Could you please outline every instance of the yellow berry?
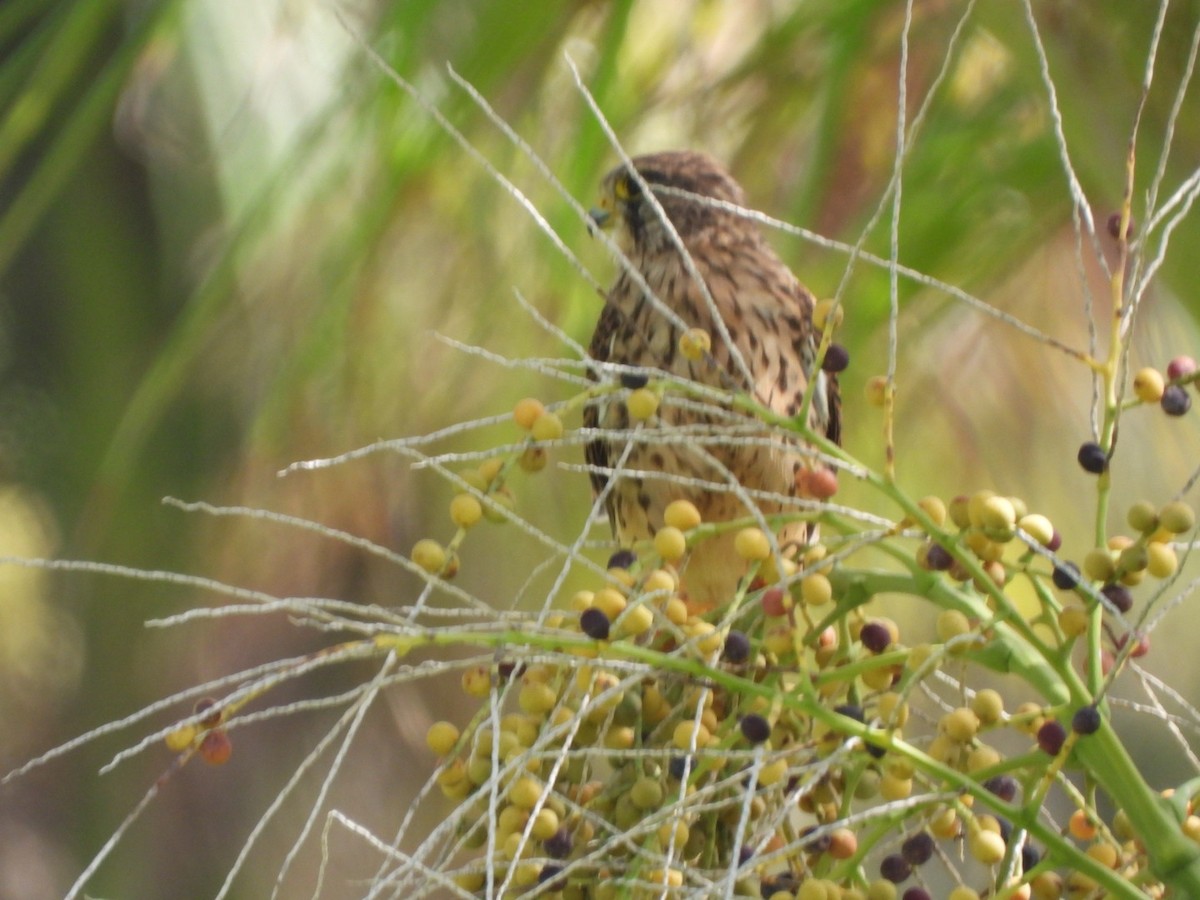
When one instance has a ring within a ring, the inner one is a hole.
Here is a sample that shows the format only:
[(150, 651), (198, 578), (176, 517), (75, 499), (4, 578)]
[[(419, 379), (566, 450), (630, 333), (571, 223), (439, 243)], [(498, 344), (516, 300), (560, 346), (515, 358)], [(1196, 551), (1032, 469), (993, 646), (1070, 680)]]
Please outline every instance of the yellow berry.
[(678, 528), (683, 532), (696, 527), (702, 522), (698, 508), (689, 500), (676, 500), (667, 505), (664, 511), (664, 522), (666, 526)]
[(982, 864), (989, 866), (997, 864), (1004, 859), (1006, 848), (1005, 841), (1000, 834), (990, 831), (980, 830), (971, 835), (968, 843), (971, 855)]
[(1183, 501), (1173, 501), (1162, 508), (1159, 514), (1159, 521), (1162, 528), (1171, 534), (1180, 534), (1191, 530), (1195, 524), (1195, 514), (1191, 507)]
[(760, 561), (768, 558), (771, 554), (770, 542), (767, 536), (761, 529), (754, 527), (750, 527), (740, 530), (735, 537), (735, 552), (744, 559), (751, 561)]
[(513, 418), (517, 425), (525, 430), (530, 430), (537, 419), (546, 411), (542, 402), (535, 398), (525, 398), (517, 402), (513, 410)]
[(171, 752), (178, 753), (190, 746), (198, 732), (196, 726), (193, 724), (178, 727), (167, 733), (163, 739), (167, 747)]
[(426, 742), (430, 749), (439, 756), (447, 755), (452, 751), (459, 738), (460, 732), (457, 726), (447, 721), (439, 721), (432, 724), (426, 734)]
[(1174, 574), (1178, 566), (1178, 560), (1175, 550), (1170, 544), (1154, 542), (1146, 545), (1147, 559), (1147, 570), (1154, 578), (1167, 578)]
[(450, 518), (458, 527), (469, 528), (478, 522), (482, 516), (482, 506), (480, 502), (475, 496), (465, 493), (460, 493), (453, 498), (450, 505)]
[(592, 604), (596, 608), (601, 610), (608, 618), (610, 622), (616, 619), (625, 609), (627, 605), (627, 598), (614, 588), (603, 588), (594, 594)]
[(974, 773), (985, 769), (989, 769), (1001, 762), (1002, 758), (1000, 753), (994, 748), (985, 744), (981, 744), (973, 748), (967, 756), (966, 769), (968, 773)]
[(531, 715), (543, 715), (553, 709), (558, 699), (558, 692), (548, 684), (541, 682), (529, 682), (522, 685), (518, 694), (518, 703), (522, 711)]
[(477, 471), (484, 488), (490, 485), (497, 478), (504, 466), (504, 460), (499, 458), (494, 458), (485, 461), (480, 464)]
[(710, 735), (706, 727), (689, 719), (678, 723), (673, 731), (673, 742), (676, 748), (682, 750), (688, 750), (693, 748), (693, 738), (695, 748), (702, 748), (707, 745)]
[(1058, 623), (1066, 637), (1070, 638), (1082, 636), (1088, 630), (1089, 622), (1089, 615), (1085, 609), (1076, 605), (1066, 607), (1060, 611), (1057, 617)]
[(961, 885), (951, 891), (946, 900), (980, 900), (980, 895), (974, 889)]
[(879, 785), (880, 796), (889, 801), (905, 799), (911, 795), (913, 788), (913, 781), (911, 777), (898, 777), (890, 772), (884, 772)]
[(491, 688), (491, 674), (487, 666), (472, 666), (463, 673), (461, 682), (464, 692), (470, 696), (478, 698), (483, 698), (489, 696)]
[(1083, 572), (1091, 579), (1104, 582), (1111, 581), (1115, 574), (1116, 566), (1111, 551), (1101, 548), (1097, 548), (1088, 552), (1084, 558), (1083, 565)]
[(661, 848), (665, 850), (673, 841), (676, 848), (681, 849), (687, 842), (690, 830), (686, 822), (681, 819), (675, 819), (671, 821), (663, 822), (658, 829), (657, 834)]
[(653, 624), (653, 612), (646, 603), (640, 603), (627, 611), (618, 623), (622, 633), (632, 636), (637, 636), (649, 630)]
[(783, 781), (787, 774), (788, 768), (787, 760), (784, 758), (778, 758), (764, 765), (759, 772), (758, 783), (764, 787), (769, 787)]
[(1127, 522), (1133, 530), (1146, 534), (1154, 532), (1159, 526), (1158, 512), (1154, 505), (1148, 501), (1143, 500), (1133, 503), (1127, 512)]
[(815, 304), (812, 315), (812, 321), (815, 328), (823, 331), (828, 321), (832, 320), (832, 328), (835, 330), (841, 326), (844, 318), (844, 307), (837, 301), (833, 299), (822, 299)]
[(1003, 699), (1001, 694), (994, 689), (986, 688), (978, 691), (971, 701), (971, 708), (983, 724), (993, 724), (999, 721), (1003, 714)]
[(965, 613), (955, 609), (947, 609), (940, 612), (936, 620), (935, 628), (938, 639), (944, 643), (968, 633), (972, 630), (970, 622)]
[(532, 424), (530, 430), (531, 436), (538, 441), (550, 441), (560, 439), (565, 431), (562, 421), (555, 413), (546, 411), (537, 417)]
[(936, 526), (941, 526), (945, 523), (947, 515), (947, 508), (944, 502), (939, 497), (930, 495), (923, 498), (918, 502), (918, 506), (926, 513)]
[(440, 572), (446, 566), (447, 556), (445, 549), (436, 541), (426, 538), (418, 541), (414, 546), (411, 553), (412, 561), (420, 568), (432, 574)]
[(636, 421), (644, 421), (649, 419), (656, 413), (659, 403), (659, 397), (657, 393), (647, 388), (641, 388), (632, 391), (626, 399), (626, 407), (631, 418)]
[(706, 356), (711, 351), (711, 336), (702, 329), (692, 327), (679, 338), (679, 349), (684, 358), (691, 361), (697, 361)]
[(1040, 514), (1029, 514), (1022, 517), (1018, 523), (1021, 529), (1027, 533), (1040, 544), (1044, 546), (1049, 545), (1054, 537), (1054, 527), (1048, 518)]
[(953, 740), (962, 743), (966, 743), (974, 739), (980, 726), (980, 719), (970, 707), (960, 707), (942, 717), (940, 724), (940, 730)]
[(1134, 376), (1133, 383), (1133, 391), (1139, 399), (1146, 403), (1158, 403), (1162, 398), (1165, 388), (1165, 381), (1161, 372), (1151, 367), (1141, 368)]
[(664, 869), (655, 869), (648, 871), (645, 877), (648, 882), (655, 886), (681, 887), (683, 883), (683, 875), (681, 871), (673, 868)]
[(524, 776), (513, 782), (508, 791), (508, 799), (512, 805), (521, 809), (530, 809), (536, 804), (542, 793), (543, 787), (540, 781), (530, 776)]
[(485, 506), (483, 513), (487, 520), (494, 523), (502, 523), (508, 521), (515, 506), (515, 502), (510, 492), (505, 488), (501, 488), (488, 495), (492, 503)]
[(669, 594), (677, 588), (677, 580), (671, 572), (665, 569), (657, 569), (650, 573), (646, 578), (643, 584), (643, 590), (647, 593), (658, 593)]
[(1002, 542), (1011, 539), (1016, 521), (1016, 512), (1013, 504), (1008, 498), (996, 495), (989, 497), (982, 502), (980, 514), (980, 524), (989, 538)]
[(864, 389), (866, 402), (871, 405), (877, 407), (883, 407), (885, 403), (888, 387), (888, 382), (886, 376), (878, 375), (868, 379)]
[(668, 621), (677, 626), (682, 625), (687, 621), (689, 614), (686, 603), (680, 598), (676, 596), (670, 598), (665, 605), (663, 611)]
[(832, 586), (828, 577), (821, 573), (815, 573), (804, 577), (801, 581), (801, 595), (804, 602), (811, 606), (819, 606), (829, 602), (832, 598)]
[(657, 553), (668, 562), (673, 562), (682, 558), (687, 551), (686, 537), (680, 528), (671, 525), (667, 525), (658, 530), (654, 537), (654, 546)]

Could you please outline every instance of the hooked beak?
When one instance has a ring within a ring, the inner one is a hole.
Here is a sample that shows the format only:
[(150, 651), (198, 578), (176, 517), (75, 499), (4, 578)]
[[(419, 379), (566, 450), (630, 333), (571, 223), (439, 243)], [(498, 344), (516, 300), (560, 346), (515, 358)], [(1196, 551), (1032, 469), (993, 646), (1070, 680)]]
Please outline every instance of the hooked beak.
[(611, 213), (606, 210), (595, 207), (589, 210), (588, 214), (590, 221), (588, 225), (589, 236), (595, 237), (597, 230), (601, 230), (605, 229), (611, 219)]

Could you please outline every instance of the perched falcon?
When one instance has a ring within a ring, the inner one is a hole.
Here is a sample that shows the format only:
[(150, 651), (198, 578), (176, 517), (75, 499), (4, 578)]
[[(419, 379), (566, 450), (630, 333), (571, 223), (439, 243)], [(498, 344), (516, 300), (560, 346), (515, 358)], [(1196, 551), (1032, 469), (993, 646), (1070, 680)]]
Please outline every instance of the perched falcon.
[[(624, 265), (608, 294), (588, 351), (595, 361), (651, 368), (712, 387), (747, 393), (780, 415), (797, 415), (810, 377), (816, 378), (808, 426), (836, 442), (839, 436), (839, 400), (835, 376), (813, 370), (817, 342), (812, 323), (813, 298), (777, 256), (754, 223), (736, 213), (680, 195), (680, 191), (744, 206), (743, 190), (715, 160), (698, 152), (674, 151), (635, 157), (631, 163), (655, 196), (687, 250), (743, 363), (739, 365), (717, 327), (703, 292), (658, 213), (626, 166), (619, 166), (604, 177), (599, 208), (592, 212), (597, 225), (613, 232), (614, 241), (656, 298), (679, 318), (663, 314)], [(621, 472), (605, 499), (613, 534), (624, 547), (653, 536), (663, 524), (663, 511), (673, 499), (692, 500), (706, 522), (726, 521), (751, 515), (743, 500), (727, 488), (733, 476), (765, 515), (796, 511), (797, 470), (811, 464), (798, 437), (708, 400), (707, 408), (670, 393), (638, 440), (626, 441), (631, 422), (620, 394), (605, 395), (586, 407), (584, 425), (603, 430), (585, 449), (595, 491), (602, 492), (619, 462)], [(729, 601), (746, 570), (729, 534), (703, 544), (690, 555), (683, 573), (683, 589), (693, 606), (709, 609)], [(711, 352), (698, 359), (687, 359), (678, 346), (683, 329), (700, 328), (711, 337)], [(802, 544), (807, 536), (806, 522), (795, 522), (777, 534), (782, 547)]]

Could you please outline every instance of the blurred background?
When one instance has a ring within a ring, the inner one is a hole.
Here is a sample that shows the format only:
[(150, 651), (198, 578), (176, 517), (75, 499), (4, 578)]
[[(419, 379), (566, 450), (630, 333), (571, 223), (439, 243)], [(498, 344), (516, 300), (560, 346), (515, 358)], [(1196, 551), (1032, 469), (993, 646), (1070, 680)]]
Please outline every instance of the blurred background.
[[(364, 40), (525, 194), (602, 285), (613, 267), (560, 195), (451, 79), (447, 65), (476, 87), (585, 207), (617, 157), (571, 77), (570, 58), (629, 153), (690, 146), (723, 158), (760, 210), (852, 244), (875, 213), (893, 170), (904, 4), (887, 0), (625, 0), (529, 4), (520, 0), (409, 0), (392, 4), (213, 0), (7, 0), (0, 8), (0, 555), (88, 560), (197, 574), (275, 594), (403, 605), (416, 591), (406, 574), (346, 545), (261, 521), (208, 517), (161, 505), (164, 496), (262, 508), (306, 517), (405, 553), (419, 536), (449, 537), (449, 485), (387, 453), (279, 479), (287, 464), (499, 414), (528, 393), (557, 401), (572, 389), (526, 369), (506, 368), (446, 345), (438, 333), (511, 358), (572, 355), (518, 305), (513, 292), (584, 344), (602, 302), (497, 180), (370, 60)], [(1104, 349), (1112, 306), (1088, 238), (1078, 256), (1071, 201), (1033, 34), (1019, 2), (915, 0), (908, 37), (908, 121), (937, 86), (905, 163), (898, 242), (902, 263), (967, 290), (1072, 348), (1087, 350), (1091, 315)], [(1094, 539), (1094, 483), (1075, 466), (1075, 448), (1090, 437), (1091, 374), (1077, 360), (936, 290), (899, 282), (897, 470), (910, 493), (951, 495), (984, 487), (1020, 496), (1059, 525), (1067, 555), (1081, 556)], [(0, 571), (0, 762), (2, 771), (191, 684), (321, 646), (330, 639), (273, 616), (224, 618), (170, 629), (146, 629), (145, 620), (227, 600), (196, 589), (94, 574), (7, 567)], [(290, 717), (234, 732), (234, 758), (220, 769), (195, 763), (175, 775), (88, 886), (94, 897), (212, 897), (258, 818), (337, 712)], [(1032, 4), (1072, 162), (1099, 228), (1098, 246), (1115, 263), (1116, 247), (1103, 225), (1122, 200), (1127, 155), (1159, 9), (1122, 0)], [(95, 741), (0, 788), (0, 898), (60, 897), (171, 760), (155, 747), (105, 776), (98, 769), (149, 725)], [(433, 679), (395, 693), (371, 715), (329, 802), (385, 835), (393, 832), (432, 765), (422, 732), (461, 703), (454, 679)], [(1200, 160), (1200, 106), (1191, 93), (1171, 120), (1198, 33), (1194, 7), (1169, 6), (1138, 134), (1134, 214), (1139, 220), (1173, 120), (1160, 203)], [(883, 462), (882, 418), (860, 401), (864, 381), (887, 368), (889, 273), (859, 259), (842, 289), (852, 366), (844, 377), (846, 447), (873, 466)], [(1133, 499), (1170, 500), (1200, 459), (1197, 411), (1179, 420), (1138, 408), (1124, 419), (1114, 467), (1113, 527)], [(1194, 268), (1200, 229), (1195, 214), (1181, 221), (1137, 320), (1129, 364), (1162, 366), (1177, 353), (1200, 355)], [(499, 530), (471, 535), (459, 584), (499, 606), (511, 605), (538, 559), (536, 544)], [(516, 485), (519, 512), (567, 542), (583, 527), (590, 496), (584, 475), (551, 469)], [(266, 897), (320, 778), (283, 808), (229, 896)], [(834, 295), (847, 272), (847, 254), (776, 233), (777, 249), (818, 297)], [(1194, 696), (1187, 604), (1156, 635), (1148, 665)], [(335, 829), (324, 897), (360, 896), (377, 858)], [(346, 666), (285, 685), (270, 702), (333, 694), (370, 676), (372, 668)], [(310, 896), (321, 847), (310, 837), (280, 896)], [(506, 424), (449, 439), (439, 449), (477, 450), (515, 439)], [(864, 248), (886, 257), (890, 219), (884, 214)], [(877, 508), (879, 502), (844, 477), (840, 499)], [(157, 728), (188, 712), (187, 703), (152, 720)]]

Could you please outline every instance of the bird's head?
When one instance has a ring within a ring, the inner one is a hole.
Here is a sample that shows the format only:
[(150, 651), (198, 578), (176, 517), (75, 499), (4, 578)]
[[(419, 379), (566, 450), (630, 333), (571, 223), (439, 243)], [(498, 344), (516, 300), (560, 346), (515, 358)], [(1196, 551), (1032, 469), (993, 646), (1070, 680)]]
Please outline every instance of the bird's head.
[[(631, 161), (638, 174), (651, 190), (678, 233), (685, 241), (732, 214), (674, 192), (681, 191), (744, 206), (744, 196), (740, 187), (717, 162), (705, 154), (688, 151), (669, 151), (635, 157)], [(611, 231), (619, 248), (625, 253), (657, 249), (669, 241), (656, 210), (645, 196), (642, 186), (625, 164), (609, 172), (602, 181), (600, 198), (590, 214), (596, 227)]]

